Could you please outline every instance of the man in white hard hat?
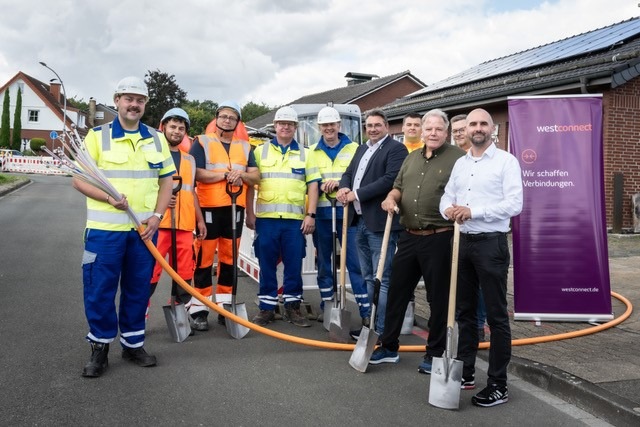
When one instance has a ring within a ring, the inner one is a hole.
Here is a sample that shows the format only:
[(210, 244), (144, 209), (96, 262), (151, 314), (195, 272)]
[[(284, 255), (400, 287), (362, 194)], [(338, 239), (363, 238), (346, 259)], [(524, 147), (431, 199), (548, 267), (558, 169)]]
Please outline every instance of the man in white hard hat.
[[(274, 119), (276, 137), (256, 148), (256, 159), (261, 175), (261, 179), (257, 194), (255, 228), (257, 234), (254, 245), (260, 268), (259, 303), (259, 312), (251, 319), (256, 325), (265, 326), (275, 318), (275, 309), (278, 303), (278, 286), (276, 268), (280, 257), (284, 265), (283, 293), (285, 312), (284, 319), (299, 327), (310, 327), (310, 323), (302, 313), (300, 308), (303, 290), (302, 271), (302, 261), (305, 256), (306, 236), (314, 231), (318, 196), (318, 186), (321, 176), (308, 151), (294, 139), (298, 122), (297, 112), (291, 107), (285, 106), (276, 111)], [(305, 198), (308, 194), (308, 206), (305, 210)]]
[[(234, 101), (224, 101), (218, 105), (215, 118), (215, 132), (197, 136), (189, 152), (195, 159), (198, 200), (204, 215), (207, 231), (205, 240), (196, 240), (196, 262), (194, 274), (194, 286), (201, 294), (209, 299), (213, 299), (213, 266), (216, 250), (218, 262), (215, 300), (217, 304), (232, 303), (233, 265), (232, 247), (233, 239), (232, 204), (230, 196), (227, 192), (227, 183), (236, 187), (242, 186), (242, 193), (237, 197), (236, 222), (236, 230), (242, 230), (243, 225), (247, 194), (259, 180), (260, 176), (252, 149), (248, 141), (236, 136), (235, 131), (242, 118), (240, 106)], [(194, 297), (188, 305), (194, 330), (205, 331), (209, 328), (208, 317), (209, 309)], [(225, 318), (218, 314), (218, 324), (224, 324)]]
[[(91, 129), (84, 140), (87, 152), (122, 196), (116, 200), (102, 190), (77, 178), (73, 180), (74, 187), (87, 197), (87, 220), (84, 238), (85, 246), (82, 262), (85, 312), (90, 327), (86, 337), (92, 348), (91, 358), (82, 371), (84, 377), (100, 377), (107, 368), (109, 345), (117, 337), (119, 328), (123, 359), (144, 367), (155, 366), (156, 358), (144, 350), (145, 326), (145, 314), (149, 298), (149, 286), (143, 285), (150, 282), (155, 260), (142, 241), (151, 239), (155, 243), (159, 225), (170, 202), (172, 190), (172, 176), (176, 171), (165, 137), (154, 129), (141, 123), (148, 97), (147, 88), (143, 80), (136, 77), (126, 77), (119, 82), (114, 94), (117, 116), (113, 122)], [(126, 211), (130, 207), (146, 228), (139, 233)], [(114, 300), (119, 288), (120, 293), (118, 309)]]
[[(348, 136), (340, 132), (341, 126), (341, 120), (339, 112), (334, 107), (324, 107), (318, 112), (317, 121), (321, 135), (319, 142), (310, 147), (310, 156), (318, 167), (322, 178), (319, 188), (320, 192), (317, 210), (315, 231), (313, 233), (313, 240), (317, 253), (317, 281), (322, 300), (321, 305), (323, 310), (334, 298), (333, 285), (332, 257), (336, 256), (333, 252), (332, 211), (331, 203), (327, 196), (335, 198), (341, 176), (348, 166), (359, 144), (351, 141)], [(369, 324), (370, 306), (368, 298), (366, 285), (360, 271), (356, 239), (356, 227), (348, 227), (347, 234), (347, 242), (342, 242), (342, 229), (343, 205), (336, 201), (336, 222), (337, 234), (342, 244), (347, 244), (347, 252), (346, 263), (354, 296), (364, 323)]]
[[(192, 156), (179, 148), (187, 135), (190, 127), (190, 120), (187, 112), (180, 108), (171, 108), (162, 116), (160, 128), (169, 144), (170, 152), (181, 180), (180, 190), (172, 196), (169, 206), (160, 225), (157, 246), (158, 250), (163, 257), (172, 253), (172, 231), (171, 210), (174, 210), (174, 221), (176, 237), (176, 258), (177, 272), (184, 281), (191, 284), (194, 269), (193, 254), (194, 231), (196, 231), (198, 240), (202, 240), (206, 235), (206, 228), (203, 215), (195, 191), (195, 178), (196, 170), (195, 161)], [(162, 273), (162, 266), (157, 262), (154, 269), (151, 281), (151, 296), (154, 293)], [(178, 303), (186, 303), (190, 300), (191, 296), (179, 286), (176, 299)]]

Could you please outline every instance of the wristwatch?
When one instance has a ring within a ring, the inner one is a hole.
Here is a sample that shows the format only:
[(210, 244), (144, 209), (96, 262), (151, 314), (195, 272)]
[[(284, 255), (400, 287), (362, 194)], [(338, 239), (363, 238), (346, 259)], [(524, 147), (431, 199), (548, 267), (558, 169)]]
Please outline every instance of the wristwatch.
[(155, 212), (154, 211), (153, 216), (156, 216), (161, 221), (163, 220), (164, 216), (165, 215)]
[(316, 213), (306, 213), (306, 216), (308, 216), (315, 219), (316, 217)]

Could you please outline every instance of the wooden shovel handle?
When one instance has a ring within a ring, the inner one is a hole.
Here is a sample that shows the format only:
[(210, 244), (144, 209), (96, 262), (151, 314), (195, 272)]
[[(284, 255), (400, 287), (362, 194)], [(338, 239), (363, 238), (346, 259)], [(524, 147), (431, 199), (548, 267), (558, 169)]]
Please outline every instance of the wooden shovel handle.
[(383, 238), (379, 260), (376, 274), (376, 278), (381, 282), (383, 276), (387, 250), (392, 224), (394, 212), (389, 212), (387, 218)]
[(452, 264), (451, 268), (450, 281), (449, 302), (448, 307), (447, 328), (454, 328), (455, 318), (456, 297), (457, 289), (458, 263), (459, 254), (460, 234), (460, 226), (456, 221), (454, 224), (454, 232), (452, 248)]
[(344, 291), (346, 288), (346, 268), (347, 246), (347, 240), (348, 218), (348, 206), (349, 205), (345, 204), (343, 210), (342, 233), (341, 247), (340, 254), (340, 277), (341, 293), (341, 297), (344, 297)]

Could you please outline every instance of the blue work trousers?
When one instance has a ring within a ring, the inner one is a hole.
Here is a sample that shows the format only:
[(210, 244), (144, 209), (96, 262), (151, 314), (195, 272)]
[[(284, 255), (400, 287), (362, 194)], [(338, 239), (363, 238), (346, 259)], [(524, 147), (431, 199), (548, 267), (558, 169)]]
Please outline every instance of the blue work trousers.
[[(123, 347), (136, 348), (144, 346), (145, 330), (145, 315), (150, 293), (149, 285), (155, 261), (136, 230), (126, 231), (108, 231), (92, 229), (86, 229), (84, 238), (85, 246), (82, 263), (85, 313), (89, 326), (88, 341), (110, 343), (114, 340), (120, 328), (120, 342)], [(120, 288), (119, 303), (117, 308), (115, 303), (118, 287)], [(157, 239), (157, 232), (153, 240)]]
[(274, 310), (278, 302), (278, 295), (277, 266), (280, 258), (284, 265), (283, 296), (285, 305), (302, 300), (303, 287), (302, 274), (302, 261), (305, 256), (306, 239), (301, 230), (302, 220), (286, 219), (256, 218), (256, 237), (254, 241), (254, 249), (259, 262), (260, 271), (259, 278), (259, 309), (264, 310)]
[[(378, 264), (380, 257), (384, 232), (372, 232), (367, 229), (364, 221), (360, 219), (357, 224), (357, 234), (356, 238), (362, 275), (366, 283), (370, 302), (373, 302), (374, 286)], [(391, 269), (392, 258), (396, 250), (396, 244), (399, 232), (393, 230), (390, 234), (383, 271), (378, 301), (376, 308), (375, 331), (382, 336), (384, 329), (385, 314)], [(372, 325), (375, 319), (371, 319)]]
[[(323, 307), (325, 302), (333, 300), (333, 265), (332, 261), (333, 245), (333, 228), (331, 219), (316, 219), (316, 226), (313, 236), (313, 240), (317, 253), (317, 267), (318, 271), (317, 282), (321, 295)], [(358, 255), (356, 238), (357, 234), (357, 227), (347, 227), (346, 258), (346, 265), (349, 275), (352, 290), (362, 318), (369, 317), (370, 313), (370, 306), (365, 282), (361, 274), (360, 263)], [(342, 245), (342, 222), (340, 219), (336, 224), (338, 239)], [(338, 276), (336, 285), (340, 284)], [(340, 246), (336, 249), (340, 252)]]

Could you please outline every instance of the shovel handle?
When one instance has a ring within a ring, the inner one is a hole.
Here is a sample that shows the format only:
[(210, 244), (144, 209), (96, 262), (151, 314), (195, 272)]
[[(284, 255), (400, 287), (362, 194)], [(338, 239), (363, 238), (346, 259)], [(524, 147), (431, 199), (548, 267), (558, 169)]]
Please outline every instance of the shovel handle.
[(345, 307), (344, 306), (344, 302), (346, 297), (346, 269), (347, 247), (347, 242), (348, 236), (347, 232), (348, 228), (348, 205), (344, 205), (343, 209), (342, 232), (341, 236), (342, 238), (341, 242), (340, 259), (340, 296), (341, 308)]
[(182, 189), (182, 177), (178, 175), (173, 175), (173, 181), (177, 181), (177, 184), (174, 185), (172, 189), (172, 194), (175, 195)]
[(231, 182), (227, 182), (226, 187), (226, 192), (231, 198), (233, 203), (234, 203), (238, 196), (242, 193), (243, 189), (243, 185), (238, 186), (238, 190), (233, 190), (234, 186)]
[(448, 306), (447, 329), (452, 328), (453, 329), (455, 321), (455, 312), (457, 289), (458, 263), (460, 238), (460, 226), (456, 221), (454, 224), (454, 232), (452, 248), (452, 262), (450, 279), (449, 301)]

